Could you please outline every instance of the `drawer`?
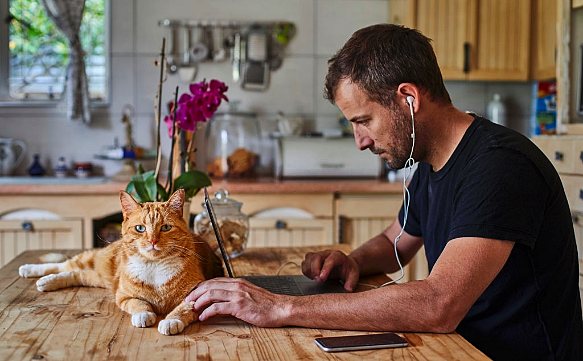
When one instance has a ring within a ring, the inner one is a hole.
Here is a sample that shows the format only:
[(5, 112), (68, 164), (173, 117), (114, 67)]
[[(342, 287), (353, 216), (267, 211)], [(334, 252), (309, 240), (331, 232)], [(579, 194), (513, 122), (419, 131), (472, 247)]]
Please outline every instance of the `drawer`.
[(279, 247), (325, 245), (330, 245), (335, 243), (333, 237), (333, 223), (332, 218), (320, 219), (302, 219), (294, 218), (290, 219), (262, 218), (256, 218), (250, 217), (250, 229), (247, 247)]
[(0, 266), (3, 266), (25, 250), (46, 249), (46, 250), (63, 249), (79, 249), (83, 248), (82, 235), (82, 220), (36, 220), (32, 221), (6, 220), (0, 221)]
[(533, 138), (533, 142), (538, 146), (552, 163), (557, 171), (560, 173), (573, 173), (575, 165), (575, 154), (574, 150), (575, 146), (575, 139), (571, 137), (561, 136), (542, 136)]
[(574, 211), (583, 212), (583, 176), (569, 175), (561, 175), (561, 179), (565, 189), (570, 208)]

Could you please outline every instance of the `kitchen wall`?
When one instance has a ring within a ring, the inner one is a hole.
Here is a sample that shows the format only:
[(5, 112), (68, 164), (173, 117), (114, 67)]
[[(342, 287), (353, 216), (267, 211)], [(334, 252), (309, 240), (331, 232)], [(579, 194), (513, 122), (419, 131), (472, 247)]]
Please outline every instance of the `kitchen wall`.
[[(231, 100), (240, 101), (239, 110), (257, 112), (266, 132), (275, 129), (275, 115), (279, 110), (290, 116), (300, 116), (306, 119), (306, 129), (319, 130), (337, 126), (338, 110), (322, 98), (323, 81), (326, 71), (326, 61), (348, 38), (354, 30), (367, 25), (384, 22), (388, 19), (387, 0), (109, 0), (111, 19), (111, 101), (108, 107), (98, 107), (93, 110), (93, 122), (90, 126), (66, 121), (62, 108), (0, 108), (0, 137), (11, 137), (25, 140), (29, 147), (29, 160), (18, 169), (18, 174), (25, 174), (33, 153), (40, 153), (45, 166), (52, 168), (60, 155), (71, 161), (90, 161), (98, 165), (106, 175), (112, 175), (121, 168), (120, 162), (96, 160), (94, 156), (101, 147), (112, 144), (115, 137), (124, 140), (120, 114), (125, 103), (135, 107), (134, 124), (134, 138), (138, 145), (151, 148), (154, 143), (154, 119), (153, 107), (158, 75), (154, 62), (159, 52), (164, 30), (157, 25), (162, 18), (193, 19), (286, 20), (296, 24), (297, 33), (287, 49), (287, 55), (280, 69), (272, 73), (271, 84), (267, 92), (244, 92), (231, 79), (231, 68), (229, 62), (200, 64), (197, 80), (215, 78), (225, 81), (229, 86), (228, 96)], [(454, 103), (458, 108), (484, 114), (487, 103), (494, 93), (500, 93), (508, 108), (509, 126), (526, 134), (530, 132), (532, 86), (530, 82), (487, 83), (482, 82), (446, 82)], [(175, 87), (178, 83), (184, 91), (188, 83), (181, 83), (176, 75), (170, 75), (165, 85), (164, 99), (170, 100)], [(164, 148), (168, 149), (168, 141), (164, 138)]]

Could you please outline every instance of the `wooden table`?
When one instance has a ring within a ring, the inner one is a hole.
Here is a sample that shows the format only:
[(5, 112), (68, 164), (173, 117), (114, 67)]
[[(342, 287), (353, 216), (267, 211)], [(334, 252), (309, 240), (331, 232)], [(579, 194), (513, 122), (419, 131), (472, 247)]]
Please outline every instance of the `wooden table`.
[[(483, 360), (488, 358), (457, 334), (404, 333), (411, 346), (405, 348), (335, 353), (322, 352), (314, 343), (314, 337), (357, 334), (361, 332), (297, 328), (259, 328), (230, 317), (215, 318), (203, 323), (197, 323), (190, 326), (181, 334), (174, 336), (166, 336), (159, 334), (156, 327), (136, 328), (131, 325), (130, 317), (115, 306), (112, 294), (108, 290), (93, 288), (71, 288), (53, 292), (41, 293), (36, 290), (35, 279), (25, 279), (18, 276), (18, 266), (25, 263), (38, 263), (38, 256), (46, 251), (26, 251), (0, 270), (0, 360), (173, 360), (389, 360), (393, 359), (430, 360)], [(318, 247), (294, 248), (249, 249), (232, 263), (237, 274), (292, 274), (299, 273), (299, 265), (305, 253)], [(381, 279), (366, 279), (367, 284)], [(66, 251), (70, 255), (76, 252)]]

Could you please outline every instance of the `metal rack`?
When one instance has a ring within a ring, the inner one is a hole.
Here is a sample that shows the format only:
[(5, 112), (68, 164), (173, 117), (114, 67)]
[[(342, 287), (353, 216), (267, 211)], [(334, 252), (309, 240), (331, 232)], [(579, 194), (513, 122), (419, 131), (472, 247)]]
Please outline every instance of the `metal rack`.
[(179, 73), (184, 80), (192, 80), (196, 75), (199, 63), (208, 62), (220, 62), (231, 61), (233, 80), (241, 84), (242, 89), (263, 91), (267, 89), (269, 84), (270, 72), (279, 69), (283, 62), (285, 48), (295, 35), (296, 29), (294, 23), (283, 21), (247, 21), (225, 20), (181, 20), (166, 19), (159, 21), (159, 26), (166, 28), (170, 46), (167, 53), (168, 71), (172, 73)]

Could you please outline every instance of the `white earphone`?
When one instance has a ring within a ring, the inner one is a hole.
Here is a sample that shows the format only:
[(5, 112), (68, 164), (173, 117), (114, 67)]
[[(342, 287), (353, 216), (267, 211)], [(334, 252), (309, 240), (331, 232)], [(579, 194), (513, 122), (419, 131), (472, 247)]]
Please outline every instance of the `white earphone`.
[(412, 107), (414, 99), (414, 97), (412, 96), (408, 96), (407, 95), (406, 100), (410, 107)]

